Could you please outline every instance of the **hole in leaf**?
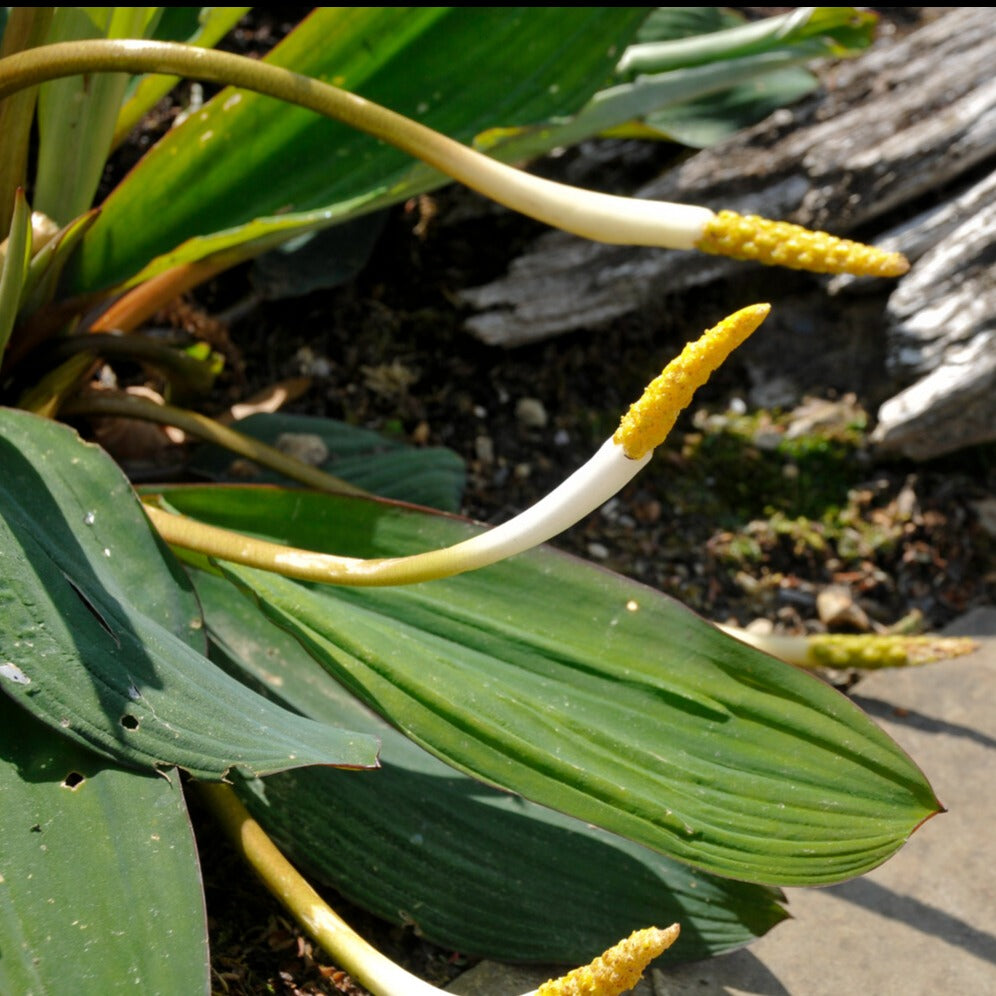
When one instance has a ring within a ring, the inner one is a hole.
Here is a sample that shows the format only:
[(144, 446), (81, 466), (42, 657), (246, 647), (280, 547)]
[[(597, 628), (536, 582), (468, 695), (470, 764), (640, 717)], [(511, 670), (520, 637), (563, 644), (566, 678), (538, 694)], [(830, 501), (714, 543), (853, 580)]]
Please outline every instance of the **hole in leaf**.
[(61, 786), (74, 791), (82, 785), (86, 779), (84, 775), (76, 771), (70, 771), (65, 778)]
[(139, 721), (137, 717), (131, 714), (124, 714), (121, 718), (120, 723), (125, 729), (132, 730), (137, 730), (139, 727)]

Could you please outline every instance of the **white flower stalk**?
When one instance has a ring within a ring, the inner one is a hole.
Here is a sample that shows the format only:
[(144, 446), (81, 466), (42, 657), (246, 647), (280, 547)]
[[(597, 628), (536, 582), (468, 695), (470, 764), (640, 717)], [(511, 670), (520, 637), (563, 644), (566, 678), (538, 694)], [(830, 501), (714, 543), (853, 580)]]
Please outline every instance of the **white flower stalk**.
[(290, 577), (343, 585), (372, 586), (407, 584), (451, 576), (484, 567), (550, 540), (610, 499), (649, 462), (654, 448), (664, 440), (681, 410), (688, 405), (694, 393), (737, 346), (759, 326), (771, 309), (766, 303), (746, 308), (727, 318), (686, 347), (647, 388), (640, 400), (631, 406), (613, 437), (605, 442), (593, 457), (551, 493), (516, 518), (453, 546), (407, 557), (366, 559), (344, 557), (290, 547), (255, 539), (146, 506), (152, 522), (167, 542), (217, 558), (270, 570)]
[(706, 207), (623, 197), (586, 191), (537, 177), (488, 157), (421, 124), (356, 95), (277, 66), (227, 53), (167, 42), (97, 39), (31, 48), (0, 60), (0, 99), (26, 87), (63, 76), (97, 72), (164, 73), (244, 88), (291, 102), (350, 125), (396, 147), (505, 206), (582, 237), (608, 243), (706, 251), (759, 262), (819, 272), (898, 277), (909, 268), (905, 257), (792, 225), (726, 211), (716, 214)]

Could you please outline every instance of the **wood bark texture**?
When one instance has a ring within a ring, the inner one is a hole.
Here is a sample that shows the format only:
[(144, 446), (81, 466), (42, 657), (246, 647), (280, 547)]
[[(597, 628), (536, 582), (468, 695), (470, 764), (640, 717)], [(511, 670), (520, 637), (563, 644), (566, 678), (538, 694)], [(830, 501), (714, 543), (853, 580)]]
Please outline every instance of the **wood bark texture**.
[[(861, 298), (862, 323), (878, 338), (885, 328), (885, 349), (867, 348), (868, 362), (882, 364), (876, 401), (902, 389), (881, 406), (874, 440), (914, 458), (927, 458), (996, 437), (996, 277), (992, 234), (996, 226), (996, 75), (996, 37), (989, 8), (927, 8), (931, 21), (903, 38), (883, 41), (859, 58), (828, 69), (821, 92), (715, 147), (698, 153), (635, 192), (636, 196), (701, 204), (781, 219), (905, 251), (914, 266), (897, 284), (813, 277), (815, 295), (837, 295), (838, 301)], [(699, 254), (588, 243), (561, 233), (547, 233), (513, 263), (504, 279), (464, 292), (464, 301), (474, 309), (466, 328), (487, 343), (512, 347), (581, 328), (588, 329), (719, 281), (743, 280), (746, 264)], [(869, 296), (877, 293), (883, 301), (869, 326)], [(781, 323), (776, 334), (791, 337), (791, 323)]]

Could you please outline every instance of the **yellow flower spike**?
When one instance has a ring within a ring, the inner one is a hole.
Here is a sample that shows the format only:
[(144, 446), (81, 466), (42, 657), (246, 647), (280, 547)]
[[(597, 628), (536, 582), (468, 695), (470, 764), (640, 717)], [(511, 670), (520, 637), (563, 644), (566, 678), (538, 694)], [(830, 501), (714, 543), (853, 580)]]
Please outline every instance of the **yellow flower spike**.
[(837, 668), (880, 669), (890, 667), (916, 666), (970, 653), (978, 646), (971, 638), (929, 636), (910, 636), (883, 634), (815, 634), (809, 638), (808, 658), (814, 665)]
[(638, 460), (662, 443), (673, 426), (679, 413), (689, 404), (694, 393), (725, 360), (734, 349), (756, 330), (770, 312), (770, 304), (758, 304), (743, 309), (728, 317), (702, 335), (697, 341), (688, 343), (680, 355), (669, 363), (660, 375), (648, 385), (642, 397), (631, 406), (613, 437), (614, 442), (621, 447), (630, 459)]
[(821, 273), (846, 273), (858, 276), (897, 277), (908, 271), (909, 263), (902, 254), (883, 250), (785, 222), (776, 222), (752, 215), (744, 216), (728, 210), (719, 213), (705, 223), (702, 234), (695, 246), (702, 251), (729, 257)]
[(679, 935), (680, 929), (677, 923), (665, 929), (653, 927), (635, 931), (627, 938), (615, 945), (588, 965), (574, 970), (560, 978), (546, 982), (535, 991), (535, 996), (617, 996), (633, 988), (639, 981), (647, 965), (673, 944)]
[(624, 417), (616, 434), (602, 445), (592, 458), (547, 496), (511, 520), (450, 547), (401, 558), (359, 559), (303, 550), (253, 538), (170, 513), (147, 503), (145, 511), (166, 542), (213, 557), (305, 580), (357, 586), (380, 586), (406, 584), (443, 578), (488, 566), (552, 539), (611, 498), (644, 467), (672, 427), (679, 411), (689, 403), (693, 393), (740, 343), (758, 327), (770, 310), (769, 304), (750, 306), (723, 321), (685, 349), (650, 386)]
[(762, 633), (722, 625), (718, 627), (732, 636), (788, 663), (807, 669), (825, 667), (841, 669), (854, 668), (866, 670), (923, 665), (968, 654), (978, 648), (978, 642), (968, 637), (946, 637), (935, 635), (869, 634), (812, 634), (802, 635)]

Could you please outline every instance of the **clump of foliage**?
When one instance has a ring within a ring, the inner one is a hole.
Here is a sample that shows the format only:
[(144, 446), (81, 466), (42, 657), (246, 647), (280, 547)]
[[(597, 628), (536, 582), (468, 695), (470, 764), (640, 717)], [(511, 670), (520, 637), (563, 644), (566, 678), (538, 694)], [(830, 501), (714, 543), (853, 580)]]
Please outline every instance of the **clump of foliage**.
[[(3, 864), (0, 868), (0, 990), (106, 992), (126, 984), (161, 993), (208, 990), (205, 917), (186, 795), (200, 784), (236, 830), (248, 827), (242, 804), (300, 864), (364, 906), (458, 949), (505, 958), (582, 961), (641, 924), (682, 921), (672, 957), (700, 957), (745, 943), (785, 917), (776, 886), (833, 882), (875, 867), (939, 806), (921, 772), (861, 711), (806, 675), (729, 638), (662, 595), (542, 548), (473, 573), (398, 588), (316, 584), (299, 566), (339, 554), (345, 579), (381, 569), (367, 563), (492, 542), (476, 526), (389, 498), (456, 511), (463, 468), (447, 451), (414, 451), (333, 422), (308, 425), (328, 455), (317, 470), (271, 446), (289, 426), (267, 418), (232, 430), (185, 409), (97, 388), (94, 373), (126, 359), (158, 372), (165, 397), (193, 396), (211, 382), (220, 361), (203, 343), (162, 344), (139, 330), (161, 304), (239, 261), (438, 185), (453, 147), (413, 120), (509, 160), (635, 120), (659, 132), (677, 101), (730, 92), (764, 76), (764, 99), (808, 85), (801, 62), (868, 43), (869, 18), (849, 8), (821, 8), (679, 44), (660, 37), (626, 48), (646, 20), (642, 8), (318, 8), (261, 63), (206, 51), (245, 9), (195, 8), (11, 8), (5, 25), (0, 73), (0, 221), (8, 231), (0, 280), (2, 376), (0, 511), (0, 680)], [(140, 497), (108, 455), (58, 420), (119, 413), (182, 427), (310, 487), (163, 486)], [(108, 155), (170, 84), (161, 74), (180, 73), (228, 86), (163, 137), (98, 206), (91, 205)], [(678, 215), (663, 244), (722, 243), (705, 208), (662, 205), (661, 216)], [(850, 249), (763, 222), (753, 248), (771, 261), (795, 238), (808, 258)], [(297, 883), (284, 898), (321, 935), (317, 902)], [(266, 838), (241, 836), (261, 870), (277, 868)], [(510, 199), (556, 221), (549, 188), (520, 200)], [(649, 451), (595, 458), (631, 474)], [(661, 11), (644, 31), (688, 35)], [(640, 224), (649, 206), (612, 202), (616, 210)], [(236, 545), (220, 552), (201, 539), (224, 529)], [(293, 575), (259, 568), (259, 550)], [(402, 116), (349, 97), (353, 89)], [(557, 193), (569, 209), (588, 195)], [(415, 991), (388, 981), (378, 991)]]

